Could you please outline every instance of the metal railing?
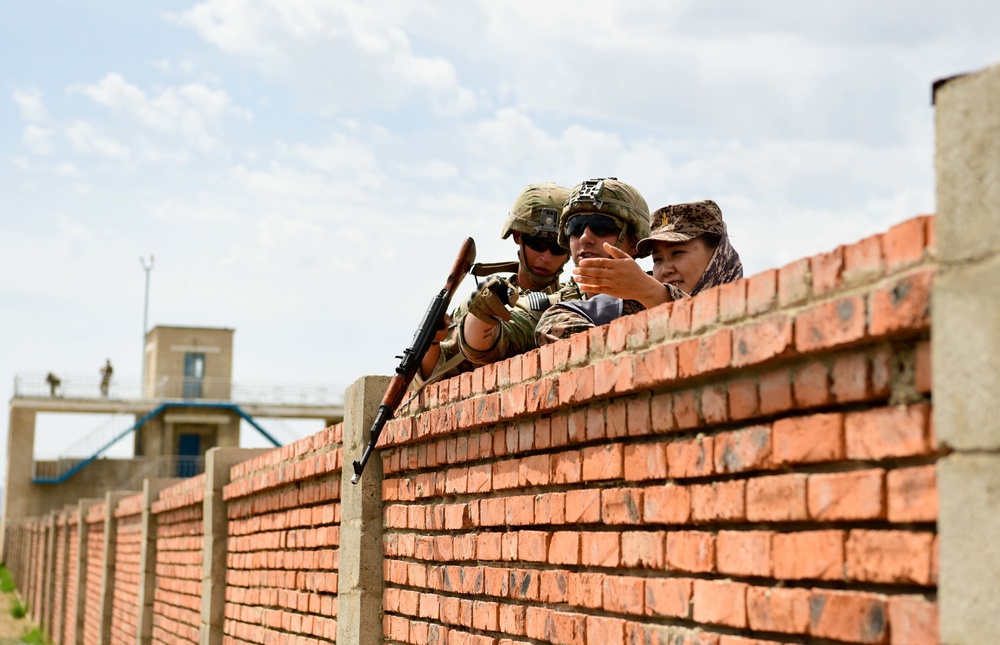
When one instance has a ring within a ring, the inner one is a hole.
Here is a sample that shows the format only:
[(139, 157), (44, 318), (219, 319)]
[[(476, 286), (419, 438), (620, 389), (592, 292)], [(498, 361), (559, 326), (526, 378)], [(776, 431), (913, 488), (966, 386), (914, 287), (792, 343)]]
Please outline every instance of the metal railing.
[(145, 479), (178, 477), (179, 478), (188, 478), (204, 473), (205, 463), (204, 457), (178, 456), (163, 456), (158, 458), (148, 459), (136, 459), (135, 462), (144, 461), (148, 462), (132, 478), (117, 485), (116, 490), (141, 490)]
[(154, 386), (152, 396), (145, 397), (140, 379), (112, 377), (104, 394), (100, 375), (57, 375), (55, 380), (47, 378), (48, 374), (29, 373), (14, 375), (14, 397), (33, 398), (58, 398), (84, 400), (98, 400), (133, 401), (147, 398), (158, 399), (205, 400), (231, 401), (235, 403), (316, 406), (343, 405), (343, 392), (345, 388), (341, 386), (320, 386), (301, 384), (285, 384), (237, 382), (230, 379), (208, 378), (197, 379), (182, 377), (177, 378), (163, 377)]

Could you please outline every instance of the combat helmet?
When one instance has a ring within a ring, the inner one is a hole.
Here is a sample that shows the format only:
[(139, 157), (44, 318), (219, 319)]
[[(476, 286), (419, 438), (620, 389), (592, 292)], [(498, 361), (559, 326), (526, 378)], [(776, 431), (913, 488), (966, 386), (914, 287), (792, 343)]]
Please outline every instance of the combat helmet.
[(557, 239), (559, 232), (559, 219), (565, 200), (569, 194), (569, 190), (554, 183), (529, 184), (516, 198), (502, 229), (502, 239), (507, 239), (514, 231), (533, 236)]
[(613, 177), (586, 180), (571, 190), (563, 208), (559, 224), (558, 243), (569, 249), (568, 223), (574, 216), (588, 214), (598, 214), (610, 216), (625, 224), (619, 236), (618, 242), (619, 246), (630, 232), (637, 240), (648, 237), (650, 232), (650, 212), (646, 201), (635, 188)]

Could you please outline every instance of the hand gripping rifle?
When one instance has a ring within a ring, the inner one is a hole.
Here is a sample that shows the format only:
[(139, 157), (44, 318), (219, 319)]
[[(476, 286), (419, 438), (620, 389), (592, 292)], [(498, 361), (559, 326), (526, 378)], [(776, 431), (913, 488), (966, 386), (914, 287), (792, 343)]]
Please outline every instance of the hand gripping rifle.
[(351, 480), (354, 485), (358, 482), (366, 464), (375, 448), (382, 430), (385, 425), (393, 416), (414, 377), (422, 359), (429, 349), (437, 332), (440, 328), (450, 302), (461, 281), (475, 261), (476, 251), (474, 240), (468, 237), (463, 244), (443, 289), (433, 298), (416, 331), (410, 345), (399, 358), (400, 362), (383, 398), (370, 431), (370, 439), (360, 461), (353, 461), (354, 474)]

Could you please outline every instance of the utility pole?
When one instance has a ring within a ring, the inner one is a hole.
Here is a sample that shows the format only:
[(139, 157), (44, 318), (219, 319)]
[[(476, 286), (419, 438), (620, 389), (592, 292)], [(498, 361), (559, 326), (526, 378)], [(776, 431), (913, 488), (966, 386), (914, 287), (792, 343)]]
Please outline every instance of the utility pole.
[(140, 262), (145, 272), (145, 297), (144, 308), (142, 348), (142, 365), (141, 380), (142, 396), (145, 397), (147, 360), (146, 341), (148, 330), (148, 311), (149, 297), (150, 273), (154, 265), (154, 256), (150, 253), (148, 264), (143, 256), (140, 256)]

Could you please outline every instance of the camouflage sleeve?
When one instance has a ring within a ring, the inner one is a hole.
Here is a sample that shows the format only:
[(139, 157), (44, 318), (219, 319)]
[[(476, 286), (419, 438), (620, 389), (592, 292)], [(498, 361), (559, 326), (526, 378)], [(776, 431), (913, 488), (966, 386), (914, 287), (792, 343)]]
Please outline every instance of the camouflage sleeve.
[(487, 350), (477, 350), (469, 346), (463, 336), (463, 326), (459, 323), (460, 352), (473, 364), (482, 365), (505, 359), (530, 350), (535, 347), (535, 338), (534, 334), (537, 316), (519, 306), (515, 306), (511, 311), (511, 320), (507, 322), (500, 322), (500, 334), (493, 346)]
[(541, 317), (535, 329), (535, 342), (538, 347), (569, 337), (574, 334), (586, 331), (594, 327), (593, 323), (580, 313), (557, 304), (547, 310)]
[[(466, 313), (463, 306), (458, 306), (451, 314), (451, 323), (445, 337), (440, 343), (440, 354), (434, 369), (427, 378), (422, 378), (418, 369), (410, 386), (411, 390), (423, 387), (425, 383), (431, 383), (450, 378), (464, 372), (471, 371), (475, 367), (466, 360), (462, 360), (456, 364), (451, 360), (460, 353), (460, 342), (458, 324)], [(451, 361), (452, 365), (446, 369), (446, 364)]]

